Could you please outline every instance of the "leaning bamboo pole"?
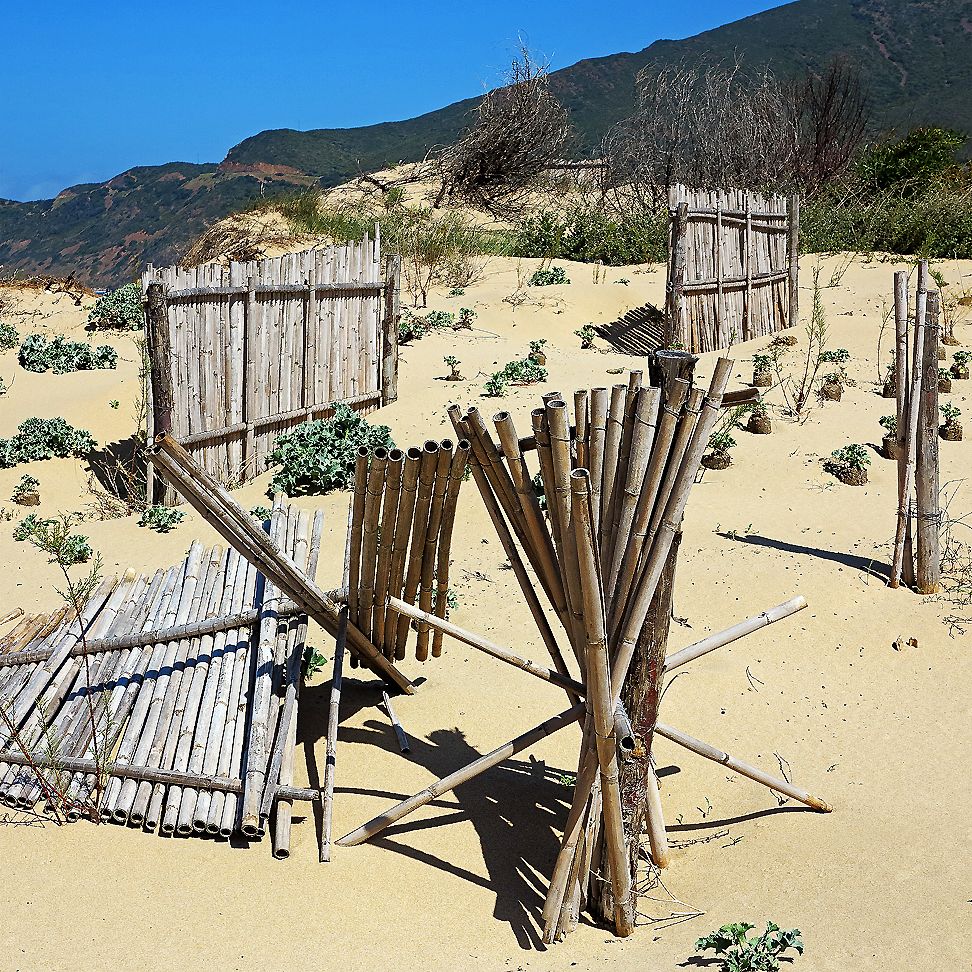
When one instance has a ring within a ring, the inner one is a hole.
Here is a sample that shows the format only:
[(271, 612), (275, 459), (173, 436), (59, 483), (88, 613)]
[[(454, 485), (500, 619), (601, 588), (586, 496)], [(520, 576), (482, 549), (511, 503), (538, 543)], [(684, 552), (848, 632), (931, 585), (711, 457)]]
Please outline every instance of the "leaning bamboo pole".
[[(451, 548), (459, 492), (468, 467), (468, 455), (470, 447), (468, 440), (462, 439), (457, 444), (450, 468), (449, 479), (444, 505), (440, 532), (436, 554), (436, 564), (435, 571), (436, 583), (435, 616), (444, 619), (448, 613), (449, 583)], [(442, 649), (442, 631), (435, 628), (432, 641), (432, 657), (440, 657)]]
[(600, 770), (603, 822), (609, 869), (615, 904), (615, 926), (618, 936), (625, 937), (634, 931), (631, 879), (626, 854), (619, 779), (618, 754), (612, 698), (603, 597), (598, 568), (598, 555), (589, 511), (590, 497), (589, 472), (580, 468), (571, 474), (572, 517), (579, 571), (583, 616), (587, 634), (587, 666), (588, 702), (595, 730), (597, 754)]
[(357, 612), (350, 618), (368, 639), (372, 641), (372, 627), (375, 597), (376, 570), (378, 550), (378, 535), (381, 523), (381, 508), (385, 491), (388, 450), (380, 446), (371, 453), (366, 483), (360, 570), (358, 585)]
[[(422, 450), (416, 447), (410, 447), (406, 453), (402, 478), (401, 495), (396, 515), (393, 544), (389, 568), (388, 592), (400, 595), (403, 590), (407, 554), (417, 496), (419, 471), (422, 459)], [(397, 636), (397, 623), (389, 623), (386, 618), (383, 629), (382, 641), (380, 645), (386, 657), (394, 659)]]
[[(422, 543), (422, 557), (418, 603), (423, 612), (430, 612), (433, 605), (433, 597), (436, 592), (435, 584), (436, 556), (444, 509), (449, 486), (450, 473), (454, 452), (454, 445), (451, 440), (445, 439), (440, 442), (432, 500), (427, 528)], [(416, 651), (416, 660), (425, 661), (429, 658), (430, 642), (430, 627), (420, 622), (417, 626)]]
[(373, 644), (382, 650), (385, 642), (385, 602), (388, 592), (392, 555), (394, 548), (397, 516), (401, 499), (401, 492), (405, 455), (400, 449), (393, 448), (388, 453), (381, 509), (380, 541), (375, 572), (375, 586), (373, 612), (371, 629)]
[[(166, 436), (158, 440), (154, 454), (158, 463), (176, 487), (214, 528), (244, 556), (329, 633), (335, 630), (339, 608), (335, 602), (305, 577), (289, 557), (272, 544), (262, 532), (256, 529), (253, 521), (218, 484), (212, 481), (185, 453), (171, 437)], [(348, 624), (348, 647), (377, 673), (410, 695), (414, 690), (413, 684), (371, 644), (358, 629)]]

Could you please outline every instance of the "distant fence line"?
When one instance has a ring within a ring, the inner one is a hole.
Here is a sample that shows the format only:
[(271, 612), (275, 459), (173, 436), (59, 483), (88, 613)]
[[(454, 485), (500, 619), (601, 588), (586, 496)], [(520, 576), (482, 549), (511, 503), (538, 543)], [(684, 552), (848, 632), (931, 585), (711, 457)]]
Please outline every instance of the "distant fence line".
[[(388, 257), (383, 272), (377, 228), (375, 239), (366, 234), (361, 241), (256, 261), (209, 264), (189, 269), (148, 267), (142, 277), (149, 365), (148, 439), (166, 430), (182, 443), (206, 471), (223, 482), (243, 482), (260, 474), (277, 435), (308, 420), (327, 416), (334, 402), (344, 402), (359, 411), (369, 411), (397, 398), (398, 346), (397, 336), (400, 257)], [(148, 502), (174, 502), (176, 498), (149, 467)]]
[(669, 190), (670, 237), (666, 305), (670, 341), (680, 342), (689, 352), (698, 353), (728, 347), (733, 343), (766, 336), (798, 322), (799, 196), (761, 195), (743, 190), (698, 190), (676, 185)]

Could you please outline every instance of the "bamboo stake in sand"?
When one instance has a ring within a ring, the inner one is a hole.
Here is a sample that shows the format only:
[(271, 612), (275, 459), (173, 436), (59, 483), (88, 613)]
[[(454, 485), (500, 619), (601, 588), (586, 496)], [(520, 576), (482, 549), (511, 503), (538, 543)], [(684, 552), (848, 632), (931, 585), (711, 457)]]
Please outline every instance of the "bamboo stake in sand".
[(625, 937), (634, 931), (631, 879), (626, 850), (619, 781), (619, 771), (606, 637), (603, 598), (597, 564), (597, 556), (589, 509), (590, 497), (589, 472), (580, 468), (571, 474), (572, 518), (579, 569), (580, 587), (587, 638), (587, 682), (589, 690), (588, 700), (594, 723), (598, 760), (600, 768), (602, 806), (605, 842), (615, 907), (615, 926), (618, 936)]
[(402, 725), (395, 712), (390, 698), (386, 686), (382, 685), (381, 692), (383, 705), (393, 729), (400, 749), (403, 754), (410, 754), (410, 746), (407, 735)]
[(340, 717), (340, 705), (343, 677), (343, 667), (348, 619), (348, 609), (346, 605), (341, 609), (335, 648), (327, 730), (325, 774), (323, 793), (323, 830), (320, 857), (322, 863), (330, 862), (331, 856), (330, 850), (332, 829), (337, 737)]

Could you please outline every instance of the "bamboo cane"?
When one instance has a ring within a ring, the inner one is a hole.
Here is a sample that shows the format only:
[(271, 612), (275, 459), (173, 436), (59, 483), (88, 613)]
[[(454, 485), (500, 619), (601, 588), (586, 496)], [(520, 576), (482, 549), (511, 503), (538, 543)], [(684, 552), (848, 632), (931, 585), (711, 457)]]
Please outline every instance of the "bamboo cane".
[[(449, 581), (452, 539), (459, 492), (468, 467), (469, 440), (463, 439), (458, 442), (451, 464), (436, 557), (436, 590), (435, 613), (437, 617), (445, 618), (448, 611)], [(432, 657), (440, 657), (442, 649), (442, 632), (436, 629), (433, 634), (432, 647)]]
[[(419, 595), (419, 605), (423, 612), (431, 612), (432, 606), (436, 567), (436, 558), (446, 497), (449, 487), (450, 472), (455, 447), (450, 439), (443, 439), (440, 444), (437, 460), (435, 481), (427, 529), (424, 537), (421, 568)], [(416, 650), (416, 660), (425, 662), (429, 657), (430, 636), (430, 628), (421, 622), (417, 627)]]
[(357, 620), (358, 614), (358, 599), (360, 592), (361, 549), (368, 474), (369, 449), (365, 446), (360, 446), (356, 455), (350, 538), (350, 547), (351, 555), (348, 588), (348, 597), (349, 615)]
[(607, 565), (613, 560), (619, 516), (626, 483), (626, 472), (629, 466), (631, 443), (635, 425), (634, 416), (638, 401), (641, 397), (640, 392), (642, 385), (643, 371), (633, 369), (629, 374), (629, 381), (625, 394), (617, 469), (614, 479), (612, 494), (608, 503), (608, 518), (606, 524), (601, 524), (599, 531), (599, 542), (600, 560)]
[(385, 642), (385, 602), (388, 592), (392, 554), (394, 549), (396, 524), (401, 497), (401, 492), (405, 453), (399, 449), (391, 449), (388, 454), (382, 503), (381, 538), (378, 550), (372, 628), (374, 645), (382, 650)]
[[(605, 435), (603, 467), (600, 497), (600, 516), (598, 522), (598, 535), (603, 538), (610, 532), (610, 513), (614, 492), (614, 485), (618, 470), (627, 394), (627, 384), (614, 384), (611, 389), (611, 395)], [(602, 560), (607, 551), (603, 547), (598, 551)]]
[(373, 450), (368, 471), (363, 519), (362, 548), (358, 589), (358, 613), (349, 617), (368, 639), (372, 641), (372, 625), (375, 601), (375, 593), (378, 533), (381, 520), (381, 505), (385, 489), (388, 452), (384, 447)]
[[(397, 512), (393, 545), (389, 574), (388, 592), (398, 596), (403, 592), (406, 558), (417, 496), (418, 478), (423, 451), (415, 447), (407, 449), (402, 478), (401, 498)], [(385, 623), (382, 648), (386, 657), (394, 658), (397, 635), (397, 624)]]
[(615, 927), (619, 936), (626, 937), (634, 931), (631, 879), (625, 845), (614, 721), (602, 592), (598, 572), (597, 556), (589, 509), (590, 498), (589, 471), (580, 469), (571, 474), (572, 518), (579, 569), (580, 588), (587, 639), (587, 683), (589, 691), (588, 701), (593, 718), (600, 771), (603, 820), (610, 875), (615, 904)]
[(355, 846), (368, 840), (402, 818), (460, 785), (468, 782), (514, 755), (576, 721), (584, 708), (583, 704), (578, 704), (517, 737), (451, 774), (438, 780), (420, 792), (394, 806), (338, 840), (340, 846)]
[(325, 781), (323, 791), (323, 830), (320, 854), (320, 863), (330, 862), (330, 853), (333, 813), (334, 777), (336, 758), (336, 750), (343, 671), (348, 615), (348, 607), (342, 607), (340, 614), (334, 657), (331, 695), (330, 694), (325, 773)]
[(589, 441), (588, 450), (589, 469), (591, 473), (592, 511), (595, 529), (600, 529), (600, 517), (603, 477), (605, 441), (610, 391), (604, 387), (590, 389)]
[(590, 392), (586, 389), (579, 389), (574, 392), (575, 457), (576, 468), (589, 468), (588, 448), (589, 428), (589, 406)]
[(407, 735), (395, 712), (390, 698), (386, 686), (382, 685), (381, 693), (384, 708), (394, 731), (401, 752), (404, 754), (410, 753), (410, 746)]

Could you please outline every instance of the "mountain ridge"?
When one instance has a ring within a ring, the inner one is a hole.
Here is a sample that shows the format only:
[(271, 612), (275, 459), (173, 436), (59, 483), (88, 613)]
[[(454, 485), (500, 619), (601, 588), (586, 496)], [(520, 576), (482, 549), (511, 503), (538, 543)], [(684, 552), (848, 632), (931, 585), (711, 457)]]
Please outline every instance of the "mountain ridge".
[[(461, 129), (480, 97), (470, 97), (413, 118), (344, 129), (269, 129), (242, 140), (219, 163), (173, 163), (133, 167), (104, 182), (67, 187), (53, 199), (26, 203), (0, 199), (0, 263), (7, 272), (77, 274), (89, 283), (116, 285), (135, 276), (143, 262), (170, 263), (210, 223), (266, 197), (313, 186), (330, 187), (364, 172), (423, 158), (433, 146), (450, 142)], [(586, 58), (551, 74), (551, 88), (570, 111), (577, 138), (573, 151), (578, 157), (590, 152), (609, 128), (632, 111), (636, 99), (635, 78), (644, 66), (741, 57), (750, 68), (771, 67), (783, 75), (821, 69), (836, 55), (846, 56), (860, 67), (873, 101), (877, 126), (905, 130), (917, 124), (934, 124), (972, 131), (972, 62), (972, 0), (797, 0), (681, 40), (658, 40), (641, 51)]]

